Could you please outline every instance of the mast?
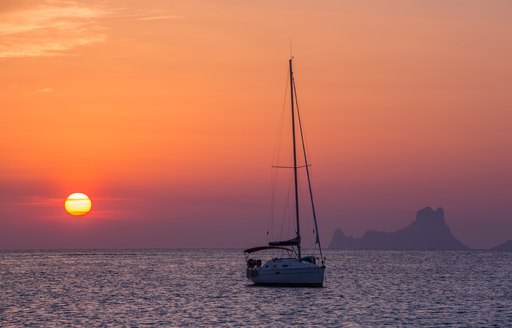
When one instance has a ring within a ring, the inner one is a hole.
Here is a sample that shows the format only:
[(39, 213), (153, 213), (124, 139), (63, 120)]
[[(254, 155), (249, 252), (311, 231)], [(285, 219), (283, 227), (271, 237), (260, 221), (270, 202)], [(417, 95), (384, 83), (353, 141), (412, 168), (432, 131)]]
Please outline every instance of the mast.
[(299, 261), (301, 257), (301, 238), (300, 231), (299, 208), (298, 183), (297, 163), (296, 144), (295, 119), (295, 111), (294, 104), (295, 100), (294, 91), (295, 91), (293, 75), (292, 64), (292, 58), (289, 59), (290, 83), (291, 109), (292, 119), (292, 129), (293, 151), (293, 158), (294, 180), (295, 198), (296, 220), (297, 248)]

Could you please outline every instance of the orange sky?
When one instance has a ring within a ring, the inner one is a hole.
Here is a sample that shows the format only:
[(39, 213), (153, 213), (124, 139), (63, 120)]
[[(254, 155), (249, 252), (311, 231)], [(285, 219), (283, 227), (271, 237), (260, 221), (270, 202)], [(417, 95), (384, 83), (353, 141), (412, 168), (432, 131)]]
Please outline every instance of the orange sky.
[[(268, 223), (271, 160), (285, 93), (290, 42), (292, 38), (297, 84), (312, 159), (322, 238), (326, 244), (337, 226), (349, 234), (360, 235), (367, 229), (396, 230), (412, 221), (418, 208), (444, 206), (449, 226), (461, 241), (473, 247), (490, 247), (512, 238), (512, 150), (512, 45), (509, 40), (512, 29), (512, 3), (505, 1), (276, 1), (59, 1), (1, 0), (0, 9), (0, 248), (103, 247), (245, 247), (264, 240)], [(64, 213), (63, 200), (73, 192), (87, 193), (93, 200), (93, 210), (86, 217), (74, 218)]]

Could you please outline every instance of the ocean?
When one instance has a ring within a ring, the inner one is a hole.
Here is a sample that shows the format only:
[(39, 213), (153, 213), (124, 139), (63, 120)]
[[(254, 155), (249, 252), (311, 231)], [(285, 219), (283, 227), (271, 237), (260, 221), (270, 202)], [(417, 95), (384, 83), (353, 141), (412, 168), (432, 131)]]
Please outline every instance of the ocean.
[(198, 327), (236, 326), (275, 327), (298, 326), (339, 327), (405, 326), (410, 327), (512, 327), (512, 252), (462, 251), (326, 251), (327, 263), (325, 288), (280, 288), (251, 286), (245, 277), (245, 261), (241, 250), (218, 249), (164, 250), (78, 250), (46, 251), (0, 251), (0, 327), (129, 326)]

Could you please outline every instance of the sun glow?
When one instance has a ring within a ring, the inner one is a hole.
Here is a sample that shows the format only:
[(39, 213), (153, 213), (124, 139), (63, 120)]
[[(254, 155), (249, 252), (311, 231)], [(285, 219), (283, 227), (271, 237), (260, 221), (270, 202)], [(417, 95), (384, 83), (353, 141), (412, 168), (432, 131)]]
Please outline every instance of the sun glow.
[(68, 213), (74, 216), (78, 216), (87, 214), (91, 210), (92, 204), (90, 198), (86, 195), (82, 193), (73, 193), (66, 199), (65, 204), (65, 208)]

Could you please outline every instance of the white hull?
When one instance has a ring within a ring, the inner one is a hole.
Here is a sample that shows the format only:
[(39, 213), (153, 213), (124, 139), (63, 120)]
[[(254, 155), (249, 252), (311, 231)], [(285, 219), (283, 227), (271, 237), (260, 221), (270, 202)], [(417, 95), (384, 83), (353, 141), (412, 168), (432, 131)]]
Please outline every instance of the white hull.
[(321, 287), (323, 286), (325, 266), (321, 266), (305, 261), (301, 261), (291, 258), (287, 258), (283, 259), (274, 259), (267, 262), (260, 267), (247, 268), (246, 273), (248, 279), (252, 281), (256, 285), (279, 286), (300, 286)]

